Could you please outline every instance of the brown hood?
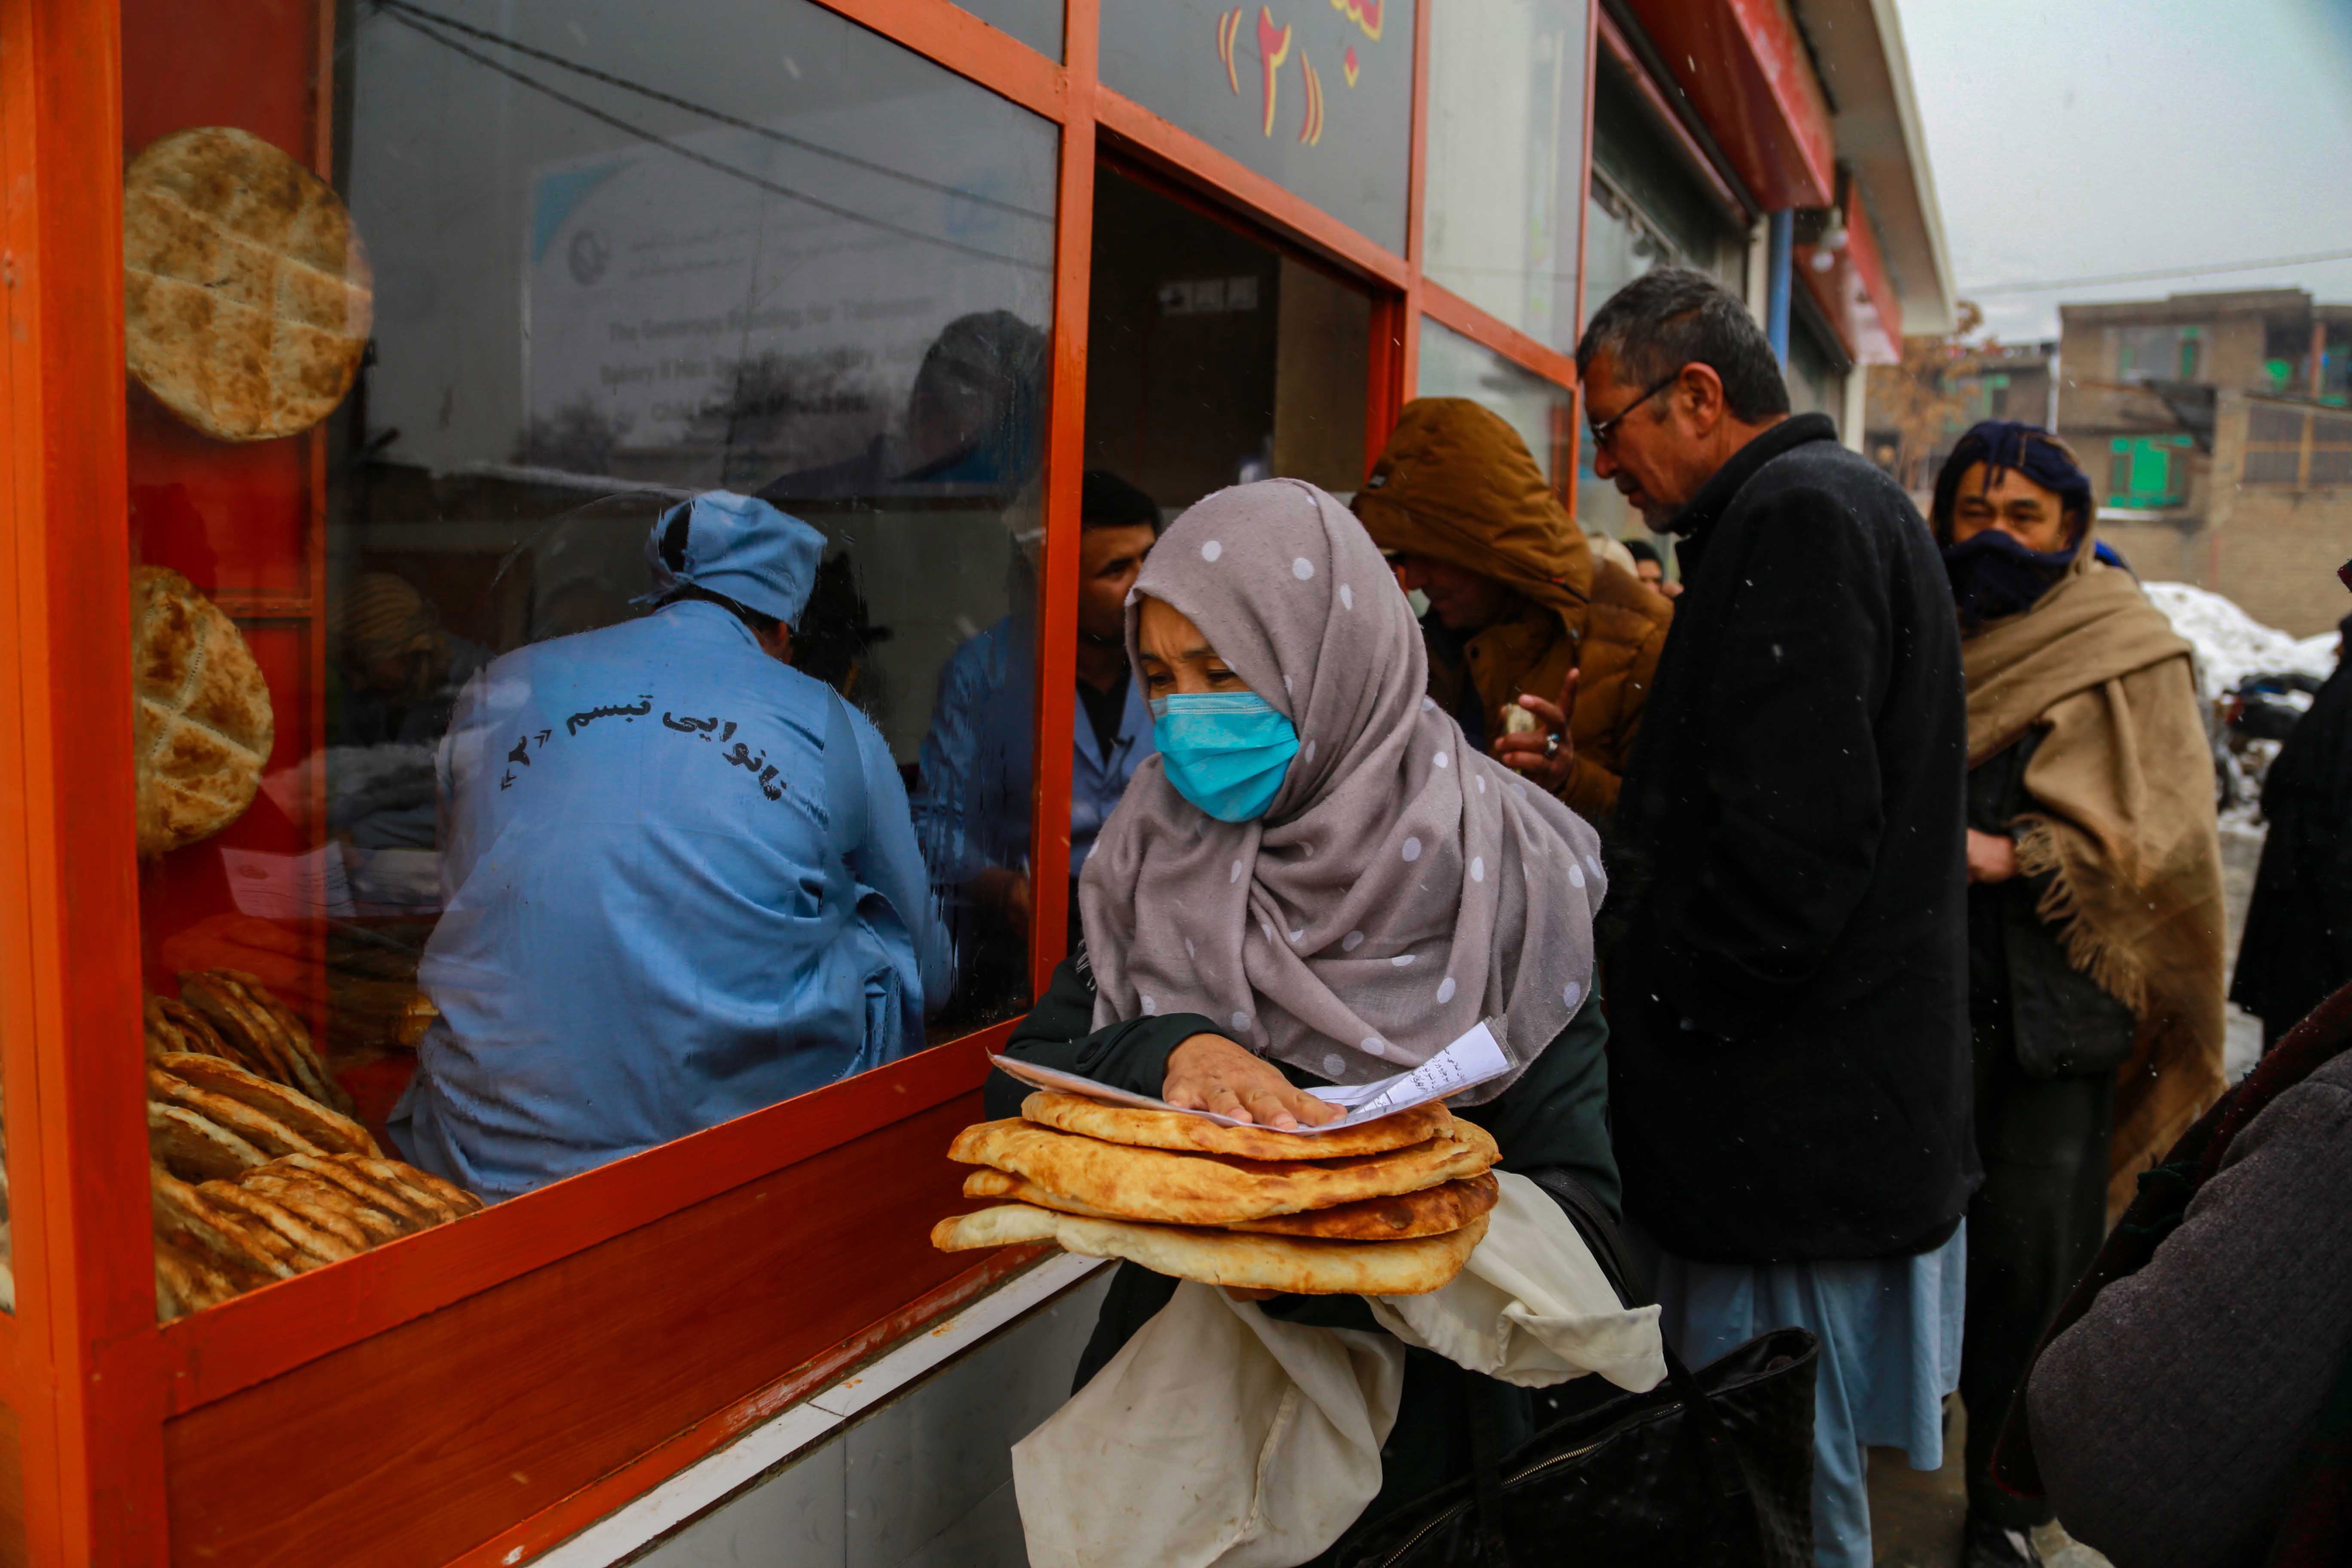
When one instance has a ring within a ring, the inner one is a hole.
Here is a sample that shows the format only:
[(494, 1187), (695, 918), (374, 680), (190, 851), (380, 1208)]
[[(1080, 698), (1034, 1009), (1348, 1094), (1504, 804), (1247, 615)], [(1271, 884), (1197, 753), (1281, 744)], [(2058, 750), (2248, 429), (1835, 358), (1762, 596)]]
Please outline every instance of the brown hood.
[(1570, 519), (1516, 431), (1495, 413), (1466, 398), (1419, 398), (1406, 405), (1382, 453), (1353, 502), (1354, 510), (1381, 551), (1425, 555), (1502, 583), (1560, 614), (1571, 627), (1580, 624), (1591, 594), (1594, 566), (1588, 542)]

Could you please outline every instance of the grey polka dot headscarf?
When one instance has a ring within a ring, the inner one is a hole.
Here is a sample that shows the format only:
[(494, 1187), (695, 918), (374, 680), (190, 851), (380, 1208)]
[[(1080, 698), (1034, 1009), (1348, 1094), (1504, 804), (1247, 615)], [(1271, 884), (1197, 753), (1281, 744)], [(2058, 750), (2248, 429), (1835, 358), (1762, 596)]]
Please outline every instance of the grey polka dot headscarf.
[(1458, 724), (1425, 698), (1426, 660), (1420, 631), (1389, 567), (1358, 521), (1327, 493), (1298, 480), (1276, 479), (1225, 489), (1179, 517), (1150, 555), (1129, 602), (1127, 637), (1134, 658), (1139, 596), (1158, 597), (1186, 615), (1242, 679), (1296, 724), (1302, 746), (1264, 818), (1233, 825), (1213, 819), (1176, 793), (1156, 755), (1140, 765), (1083, 869), (1079, 903), (1097, 989), (1095, 1026), (1153, 1013), (1202, 1013), (1249, 1048), (1335, 1082), (1367, 1082), (1423, 1061), (1484, 1017), (1497, 1015), (1512, 1072), (1464, 1096), (1474, 1103), (1497, 1095), (1542, 1051), (1587, 998), (1595, 968), (1591, 920), (1605, 890), (1595, 831), (1558, 801), (1467, 745)]

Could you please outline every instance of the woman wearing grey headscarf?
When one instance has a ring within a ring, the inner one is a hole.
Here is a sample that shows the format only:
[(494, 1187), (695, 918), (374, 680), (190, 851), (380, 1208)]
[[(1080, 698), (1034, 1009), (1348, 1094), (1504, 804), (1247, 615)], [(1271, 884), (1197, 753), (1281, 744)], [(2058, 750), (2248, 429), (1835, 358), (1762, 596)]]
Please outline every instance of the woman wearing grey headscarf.
[[(1141, 764), (1084, 868), (1079, 895), (1086, 938), (1012, 1038), (1009, 1054), (1182, 1104), (1286, 1128), (1336, 1114), (1303, 1087), (1381, 1079), (1425, 1060), (1483, 1018), (1494, 1018), (1511, 1071), (1459, 1096), (1453, 1108), (1496, 1136), (1507, 1171), (1570, 1179), (1614, 1214), (1619, 1184), (1604, 1123), (1606, 1026), (1593, 1000), (1592, 916), (1605, 889), (1595, 832), (1563, 805), (1466, 743), (1455, 721), (1427, 700), (1423, 637), (1391, 570), (1358, 521), (1328, 494), (1297, 480), (1271, 480), (1220, 491), (1181, 516), (1150, 554), (1129, 601), (1127, 640), (1153, 710), (1159, 755)], [(1507, 1444), (1532, 1431), (1535, 1395), (1409, 1351), (1404, 1397), (1370, 1518), (1467, 1468), (1469, 1399), (1491, 1405)], [(1175, 1281), (1126, 1264), (1117, 1275), (1077, 1375), (1082, 1386), (1172, 1294)], [(1290, 1321), (1378, 1331), (1360, 1298), (1281, 1298), (1265, 1309)], [(1016, 1115), (1024, 1089), (999, 1073), (987, 1085), (990, 1115)]]

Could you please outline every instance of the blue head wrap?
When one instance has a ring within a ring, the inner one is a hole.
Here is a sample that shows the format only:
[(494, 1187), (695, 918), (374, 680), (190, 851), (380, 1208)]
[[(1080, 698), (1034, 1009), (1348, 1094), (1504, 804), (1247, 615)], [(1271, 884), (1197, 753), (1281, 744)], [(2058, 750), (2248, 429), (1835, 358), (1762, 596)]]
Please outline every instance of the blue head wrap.
[(796, 626), (810, 598), (825, 542), (818, 531), (757, 498), (712, 489), (668, 510), (658, 518), (645, 547), (656, 601), (685, 584), (700, 587), (791, 626)]
[[(1983, 421), (1971, 427), (1958, 441), (1937, 476), (1931, 515), (1964, 630), (2028, 610), (2071, 569), (2089, 535), (2094, 502), (2091, 480), (2064, 443), (2042, 427), (2015, 421)], [(1964, 543), (1952, 542), (1952, 517), (1961, 482), (1970, 469), (1981, 462), (1988, 487), (2008, 469), (2058, 495), (2075, 538), (2057, 551), (2033, 552), (2005, 532), (1990, 528)], [(2120, 558), (2100, 552), (2100, 560), (2120, 566)]]
[(1990, 420), (1978, 423), (1959, 438), (1937, 476), (1931, 515), (1938, 541), (1949, 542), (1952, 512), (1960, 481), (1971, 467), (1980, 462), (1987, 466), (1986, 483), (1995, 483), (2005, 470), (2013, 470), (2061, 497), (2065, 516), (2079, 530), (2088, 523), (2095, 509), (2092, 482), (2068, 447), (2049, 430), (2023, 422)]

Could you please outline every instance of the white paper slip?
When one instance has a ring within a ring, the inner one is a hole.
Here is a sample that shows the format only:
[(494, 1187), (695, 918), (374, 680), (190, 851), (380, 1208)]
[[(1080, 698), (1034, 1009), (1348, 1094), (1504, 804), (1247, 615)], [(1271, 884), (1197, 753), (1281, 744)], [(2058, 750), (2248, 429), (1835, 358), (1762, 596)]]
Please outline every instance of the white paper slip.
[[(1319, 1127), (1296, 1129), (1300, 1135), (1309, 1136), (1360, 1125), (1436, 1100), (1446, 1098), (1507, 1072), (1509, 1065), (1487, 1021), (1482, 1021), (1419, 1067), (1370, 1083), (1310, 1089), (1307, 1093), (1348, 1110), (1343, 1117)], [(991, 1053), (992, 1064), (1013, 1078), (1036, 1088), (1067, 1092), (1117, 1104), (1177, 1111), (1228, 1126), (1257, 1125), (1222, 1114), (1172, 1106), (1161, 1100), (1118, 1089), (1080, 1076)]]

